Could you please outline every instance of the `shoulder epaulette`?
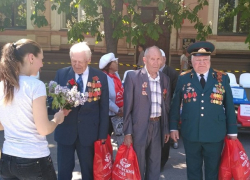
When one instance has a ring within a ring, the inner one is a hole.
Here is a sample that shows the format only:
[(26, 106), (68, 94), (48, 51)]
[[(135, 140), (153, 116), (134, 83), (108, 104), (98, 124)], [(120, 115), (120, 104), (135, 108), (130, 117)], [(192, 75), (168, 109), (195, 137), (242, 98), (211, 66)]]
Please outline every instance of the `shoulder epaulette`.
[(220, 71), (216, 69), (212, 69), (216, 72), (218, 72), (224, 74), (222, 75), (227, 75), (227, 73)]
[(184, 75), (191, 72), (193, 70), (188, 70), (186, 71), (181, 73), (180, 76)]

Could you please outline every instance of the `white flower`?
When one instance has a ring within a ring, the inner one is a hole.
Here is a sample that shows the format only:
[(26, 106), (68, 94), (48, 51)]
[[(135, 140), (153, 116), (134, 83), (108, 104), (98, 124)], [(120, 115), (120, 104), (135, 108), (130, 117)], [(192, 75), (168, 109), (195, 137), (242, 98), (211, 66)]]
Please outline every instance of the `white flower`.
[(75, 107), (79, 106), (79, 101), (77, 99), (75, 102), (75, 106), (74, 104)]
[(212, 26), (212, 21), (209, 21), (209, 26)]

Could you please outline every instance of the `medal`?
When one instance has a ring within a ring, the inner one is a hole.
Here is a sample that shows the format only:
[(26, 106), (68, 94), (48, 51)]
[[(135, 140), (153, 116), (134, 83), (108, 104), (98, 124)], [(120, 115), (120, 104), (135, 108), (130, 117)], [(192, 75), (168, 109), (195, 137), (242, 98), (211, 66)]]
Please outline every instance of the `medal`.
[(213, 87), (213, 92), (216, 93), (216, 89), (217, 88)]
[(193, 98), (193, 101), (196, 102), (196, 98)]
[(92, 98), (88, 98), (88, 102), (92, 102)]

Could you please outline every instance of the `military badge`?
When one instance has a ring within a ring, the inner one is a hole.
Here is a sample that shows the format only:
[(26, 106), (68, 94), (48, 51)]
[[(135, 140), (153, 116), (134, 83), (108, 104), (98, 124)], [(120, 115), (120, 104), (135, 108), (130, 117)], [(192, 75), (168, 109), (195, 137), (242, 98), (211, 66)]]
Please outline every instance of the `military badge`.
[(164, 89), (163, 92), (163, 98), (165, 99), (166, 98), (167, 90), (168, 89)]
[(194, 88), (192, 86), (191, 88), (191, 83), (187, 83), (187, 85), (183, 85), (183, 86), (182, 90), (185, 91), (185, 87), (186, 87), (186, 92), (185, 92), (183, 98), (185, 99), (183, 100), (185, 104), (186, 103), (193, 101), (194, 102), (196, 102), (197, 93), (196, 93)]
[(146, 90), (147, 86), (147, 82), (144, 82), (142, 85), (142, 95), (147, 95)]
[(142, 95), (147, 95), (146, 91), (142, 91)]
[(217, 78), (218, 84), (215, 84), (215, 87), (213, 87), (212, 92), (210, 96), (211, 100), (210, 102), (213, 104), (222, 105), (223, 99), (223, 95), (225, 92), (225, 90), (221, 83), (222, 81), (222, 74), (221, 72), (217, 72)]
[(96, 76), (92, 77), (93, 82), (92, 80), (92, 82), (88, 82), (87, 84), (88, 90), (88, 102), (96, 101), (100, 99), (101, 92), (101, 88), (102, 86), (100, 82), (98, 77)]

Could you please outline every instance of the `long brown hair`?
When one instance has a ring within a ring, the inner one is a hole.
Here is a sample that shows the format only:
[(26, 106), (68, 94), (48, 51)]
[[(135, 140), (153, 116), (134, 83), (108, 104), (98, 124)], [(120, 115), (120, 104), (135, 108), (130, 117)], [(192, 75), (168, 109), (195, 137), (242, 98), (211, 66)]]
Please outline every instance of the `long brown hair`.
[(24, 58), (27, 54), (32, 53), (36, 58), (40, 52), (41, 54), (41, 48), (39, 44), (32, 40), (26, 39), (23, 39), (19, 40), (15, 43), (8, 43), (3, 47), (0, 65), (0, 81), (3, 81), (4, 87), (4, 104), (11, 103), (14, 97), (14, 88), (19, 89), (19, 81), (20, 65), (24, 65)]

